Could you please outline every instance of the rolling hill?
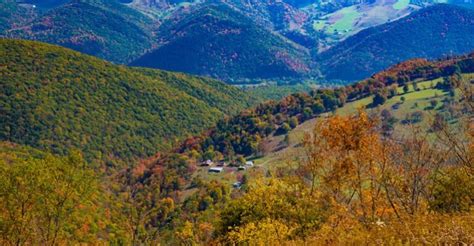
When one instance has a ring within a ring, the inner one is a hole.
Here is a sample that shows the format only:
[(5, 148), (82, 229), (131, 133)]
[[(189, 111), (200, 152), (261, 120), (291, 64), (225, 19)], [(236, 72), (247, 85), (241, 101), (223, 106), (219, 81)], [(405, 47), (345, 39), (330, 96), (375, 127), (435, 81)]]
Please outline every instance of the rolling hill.
[[(381, 106), (374, 108), (371, 106), (374, 97), (370, 96), (356, 100), (335, 111), (335, 115), (343, 116), (347, 116), (356, 114), (360, 108), (365, 108), (369, 113), (380, 116), (382, 112), (390, 117), (387, 121), (385, 126), (390, 133), (395, 135), (400, 138), (404, 137), (410, 133), (410, 124), (425, 130), (429, 131), (432, 126), (432, 122), (436, 116), (440, 117), (448, 123), (452, 127), (456, 127), (459, 122), (459, 118), (466, 117), (455, 110), (452, 104), (456, 100), (453, 96), (445, 90), (439, 88), (435, 85), (442, 82), (444, 78), (437, 78), (432, 80), (423, 80), (416, 82), (416, 86), (412, 85), (408, 85), (408, 89), (405, 93), (402, 86), (397, 87), (398, 95), (389, 99)], [(301, 161), (301, 157), (298, 153), (305, 151), (301, 145), (304, 135), (312, 131), (316, 123), (321, 118), (315, 118), (301, 124), (284, 136), (272, 136), (266, 139), (263, 144), (267, 151), (262, 157), (255, 161), (263, 167), (271, 169), (288, 163)], [(469, 81), (474, 81), (474, 73), (466, 73), (461, 75), (464, 80)]]
[(328, 79), (355, 80), (365, 78), (378, 71), (405, 60), (413, 58), (426, 58), (433, 59), (449, 55), (453, 55), (470, 52), (474, 49), (474, 11), (453, 5), (440, 4), (423, 9), (397, 21), (364, 30), (342, 42), (320, 55), (318, 60), (321, 64), (323, 72)]
[(119, 66), (63, 48), (37, 42), (0, 39), (1, 122), (0, 139), (49, 150), (62, 155), (72, 148), (81, 149), (88, 159), (112, 160), (117, 159), (124, 160), (148, 156), (171, 147), (176, 140), (192, 134), (196, 134), (211, 126), (226, 114), (234, 114), (248, 106), (251, 99), (248, 94), (217, 81), (180, 74), (155, 70), (130, 68)]
[(131, 65), (164, 69), (214, 77), (231, 82), (249, 79), (269, 79), (291, 77), (295, 78), (306, 76), (312, 72), (312, 65), (310, 61), (308, 50), (295, 44), (279, 35), (257, 25), (249, 18), (225, 4), (206, 5), (178, 19), (165, 22), (161, 27), (158, 35), (160, 39), (158, 48), (131, 63)]

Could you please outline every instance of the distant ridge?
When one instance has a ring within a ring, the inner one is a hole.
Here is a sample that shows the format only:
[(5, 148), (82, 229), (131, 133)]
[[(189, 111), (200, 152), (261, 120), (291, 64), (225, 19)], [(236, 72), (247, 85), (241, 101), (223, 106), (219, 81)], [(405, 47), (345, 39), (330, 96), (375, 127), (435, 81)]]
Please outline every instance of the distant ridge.
[(212, 4), (203, 7), (175, 21), (169, 21), (161, 27), (158, 36), (160, 40), (158, 48), (131, 63), (131, 65), (164, 69), (214, 77), (228, 81), (248, 79), (262, 79), (306, 76), (313, 71), (308, 50), (286, 39), (279, 35), (257, 25), (252, 20), (225, 4)]
[(466, 8), (444, 4), (440, 4), (423, 9), (397, 21), (365, 30), (351, 37), (325, 52), (318, 59), (321, 64), (323, 72), (328, 79), (357, 80), (365, 78), (376, 72), (402, 61), (414, 58), (426, 58), (431, 59), (471, 52), (474, 48), (474, 11)]

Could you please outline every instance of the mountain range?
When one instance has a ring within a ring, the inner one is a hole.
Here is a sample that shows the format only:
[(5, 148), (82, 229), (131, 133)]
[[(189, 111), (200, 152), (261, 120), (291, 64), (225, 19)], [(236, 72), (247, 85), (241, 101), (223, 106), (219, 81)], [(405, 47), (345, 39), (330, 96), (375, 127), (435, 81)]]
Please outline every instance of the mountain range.
[[(5, 0), (0, 15), (0, 37), (30, 39), (56, 44), (117, 63), (156, 68), (207, 76), (238, 84), (258, 83), (268, 81), (291, 83), (300, 82), (307, 79), (352, 81), (361, 79), (398, 62), (412, 58), (438, 58), (442, 56), (472, 51), (472, 11), (452, 5), (472, 6), (472, 1), (452, 1), (448, 4), (431, 7), (436, 1), (375, 0), (371, 1), (328, 1), (323, 2), (303, 1), (244, 1), (238, 0), (216, 1), (147, 1), (143, 0), (127, 1), (110, 0), (36, 1), (32, 0), (19, 3), (12, 0)], [(430, 50), (420, 50), (420, 43), (429, 42)], [(410, 32), (413, 22), (420, 34), (414, 35)], [(395, 36), (385, 35), (389, 31)], [(384, 16), (376, 15), (383, 12)]]
[(61, 45), (88, 54), (119, 63), (126, 63), (139, 56), (152, 46), (151, 31), (150, 27), (153, 22), (151, 19), (132, 9), (113, 1), (101, 1), (97, 2), (92, 1), (74, 1), (63, 4), (44, 12), (23, 25), (13, 27), (5, 33), (5, 37), (12, 37), (36, 40)]

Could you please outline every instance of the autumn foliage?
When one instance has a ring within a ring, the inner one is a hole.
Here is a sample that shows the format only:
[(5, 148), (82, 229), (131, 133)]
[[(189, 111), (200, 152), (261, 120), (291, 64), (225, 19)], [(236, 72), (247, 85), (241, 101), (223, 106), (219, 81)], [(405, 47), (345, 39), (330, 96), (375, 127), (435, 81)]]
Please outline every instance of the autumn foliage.
[[(258, 179), (245, 195), (230, 203), (222, 217), (225, 238), (238, 244), (243, 243), (258, 244), (266, 240), (288, 244), (308, 243), (320, 245), (369, 244), (380, 242), (391, 244), (445, 243), (452, 244), (462, 243), (467, 244), (474, 242), (473, 208), (474, 202), (474, 181), (452, 149), (441, 147), (441, 140), (434, 141), (429, 139), (428, 133), (415, 128), (411, 129), (410, 137), (386, 138), (380, 131), (378, 121), (362, 111), (357, 115), (346, 117), (334, 116), (318, 121), (313, 131), (304, 138), (305, 159), (289, 169), (284, 178), (267, 177)], [(472, 155), (472, 149), (465, 154)], [(464, 140), (457, 138), (458, 144)]]

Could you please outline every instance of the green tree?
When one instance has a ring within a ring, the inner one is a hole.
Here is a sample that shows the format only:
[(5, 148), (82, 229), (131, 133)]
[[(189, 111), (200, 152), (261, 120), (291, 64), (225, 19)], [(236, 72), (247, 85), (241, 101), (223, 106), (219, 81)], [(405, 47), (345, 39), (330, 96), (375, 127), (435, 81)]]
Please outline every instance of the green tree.
[(99, 221), (101, 209), (97, 208), (98, 187), (95, 176), (83, 160), (81, 155), (75, 152), (66, 157), (59, 158), (49, 154), (39, 153), (39, 157), (29, 155), (28, 153), (20, 152), (21, 156), (11, 150), (2, 153), (0, 165), (0, 244), (7, 245), (21, 245), (25, 244), (40, 245), (55, 245), (76, 242), (93, 242), (97, 237), (97, 225)]
[(414, 91), (419, 91), (420, 90), (418, 84), (414, 82), (413, 81), (412, 86)]
[(409, 90), (409, 86), (410, 85), (406, 84), (403, 86), (403, 90), (404, 94), (408, 93), (410, 89)]
[(280, 126), (281, 127), (277, 129), (276, 134), (279, 135), (287, 134), (291, 129), (290, 125), (288, 123), (284, 123)]
[(324, 105), (320, 102), (318, 101), (313, 104), (311, 108), (314, 114), (319, 114), (324, 112), (325, 110)]
[(377, 92), (374, 96), (372, 104), (372, 106), (377, 107), (375, 106), (383, 105), (387, 100), (387, 96), (382, 92)]

